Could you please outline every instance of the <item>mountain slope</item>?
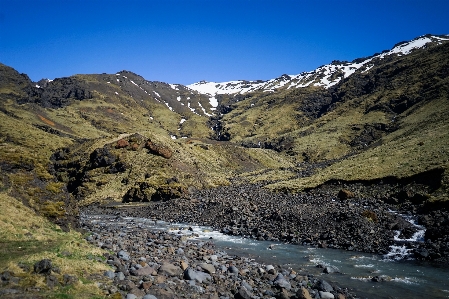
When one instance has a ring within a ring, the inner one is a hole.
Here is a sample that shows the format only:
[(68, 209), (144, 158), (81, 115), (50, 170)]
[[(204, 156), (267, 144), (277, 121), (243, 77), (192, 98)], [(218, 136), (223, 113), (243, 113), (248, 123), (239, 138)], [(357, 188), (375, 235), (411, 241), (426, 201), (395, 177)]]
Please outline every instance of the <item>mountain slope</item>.
[[(174, 178), (178, 181), (176, 188), (186, 189), (190, 186), (198, 188), (228, 183), (227, 178), (243, 172), (258, 170), (243, 176), (251, 180), (273, 182), (270, 188), (294, 191), (316, 186), (331, 180), (367, 180), (390, 176), (405, 177), (434, 168), (446, 168), (447, 144), (446, 129), (435, 132), (437, 127), (444, 128), (447, 122), (448, 58), (448, 36), (427, 36), (398, 44), (391, 50), (349, 63), (334, 62), (306, 74), (282, 77), (264, 82), (200, 83), (186, 86), (147, 81), (134, 73), (122, 71), (115, 74), (81, 75), (34, 83), (26, 76), (2, 64), (0, 86), (3, 140), (2, 169), (22, 173), (32, 170), (42, 186), (49, 184), (55, 174), (58, 179), (54, 184), (69, 184), (69, 193), (63, 192), (58, 202), (71, 202), (75, 208), (79, 200), (93, 201), (107, 198), (122, 201), (132, 188), (140, 188), (145, 181), (148, 196), (136, 196), (136, 200), (149, 199), (158, 188)], [(92, 166), (91, 156), (100, 147), (122, 162), (122, 174)], [(146, 145), (147, 139), (174, 153), (168, 164), (161, 157), (149, 158)], [(35, 200), (25, 192), (30, 181), (19, 176), (17, 189), (31, 206)], [(67, 148), (64, 158), (49, 160), (57, 148)], [(4, 188), (12, 186), (10, 176), (5, 175), (3, 181)], [(129, 144), (122, 149), (117, 147), (117, 141)], [(411, 154), (399, 149), (406, 143)], [(230, 141), (217, 143), (209, 138)], [(375, 167), (362, 161), (375, 161)], [(81, 170), (74, 171), (74, 165)]]

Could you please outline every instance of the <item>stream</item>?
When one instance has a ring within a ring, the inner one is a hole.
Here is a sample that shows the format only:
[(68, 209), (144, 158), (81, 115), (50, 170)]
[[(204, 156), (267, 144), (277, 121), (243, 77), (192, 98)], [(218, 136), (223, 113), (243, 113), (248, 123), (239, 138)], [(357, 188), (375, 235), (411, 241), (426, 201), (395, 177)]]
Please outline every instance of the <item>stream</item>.
[[(102, 225), (115, 225), (123, 227), (138, 227), (143, 229), (160, 230), (167, 230), (174, 234), (186, 235), (200, 241), (213, 241), (217, 249), (226, 251), (230, 255), (236, 255), (250, 258), (257, 262), (266, 264), (279, 265), (285, 268), (290, 268), (296, 271), (321, 276), (327, 280), (349, 288), (361, 298), (449, 298), (449, 269), (411, 259), (405, 246), (398, 245), (391, 247), (391, 251), (385, 255), (379, 255), (322, 248), (316, 248), (298, 245), (261, 241), (226, 235), (207, 227), (184, 224), (173, 224), (162, 221), (155, 221), (150, 219), (129, 217), (120, 217), (101, 215), (89, 215), (90, 221), (96, 222)], [(323, 268), (316, 267), (317, 265), (337, 267), (341, 273), (323, 274)], [(419, 241), (425, 230), (420, 230), (413, 238), (403, 241)], [(396, 241), (402, 241), (396, 237)]]

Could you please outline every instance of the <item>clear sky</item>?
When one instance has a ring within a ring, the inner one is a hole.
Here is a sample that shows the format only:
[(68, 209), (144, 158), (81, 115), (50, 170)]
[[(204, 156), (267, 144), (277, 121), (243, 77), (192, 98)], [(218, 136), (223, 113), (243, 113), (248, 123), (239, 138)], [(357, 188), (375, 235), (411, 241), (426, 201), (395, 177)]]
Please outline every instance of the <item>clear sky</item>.
[(349, 60), (370, 55), (392, 47), (396, 43), (414, 38), (427, 33), (438, 34), (449, 34), (449, 0), (351, 0), (304, 1), (260, 0), (153, 0), (105, 0), (0, 0), (0, 62), (29, 75), (32, 80), (69, 76), (75, 74), (100, 73), (114, 73), (125, 69), (141, 75), (146, 79), (171, 83), (189, 84), (202, 80), (218, 82), (243, 79), (250, 80), (266, 80), (285, 74), (298, 74), (304, 71), (310, 71), (333, 60)]

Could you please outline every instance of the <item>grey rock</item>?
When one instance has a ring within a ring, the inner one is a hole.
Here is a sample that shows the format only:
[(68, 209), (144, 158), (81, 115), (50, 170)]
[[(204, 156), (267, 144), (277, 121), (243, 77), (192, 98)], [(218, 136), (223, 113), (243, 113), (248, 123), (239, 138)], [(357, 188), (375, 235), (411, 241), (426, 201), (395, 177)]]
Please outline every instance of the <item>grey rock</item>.
[(130, 293), (126, 295), (126, 299), (137, 299), (137, 296), (133, 294), (130, 294)]
[(251, 285), (248, 284), (248, 281), (247, 283), (244, 279), (241, 283), (241, 286), (247, 289), (247, 290), (252, 292), (253, 291), (253, 287), (252, 289)]
[(328, 266), (324, 267), (324, 268), (323, 272), (328, 274), (333, 273), (341, 273), (338, 267), (334, 266)]
[(110, 270), (104, 272), (104, 276), (108, 277), (108, 278), (112, 279), (116, 276), (114, 272)]
[(141, 299), (159, 299), (153, 295), (148, 294), (146, 295)]
[(319, 291), (330, 292), (335, 290), (333, 288), (327, 281), (323, 280), (318, 280), (317, 285), (316, 283), (316, 287)]
[(130, 258), (129, 253), (125, 252), (127, 251), (121, 250), (120, 250), (117, 255), (118, 257), (119, 258), (125, 261), (128, 261)]
[(52, 265), (51, 260), (47, 259), (44, 259), (34, 264), (34, 272), (39, 273), (37, 274), (48, 273), (51, 271)]
[(334, 295), (332, 293), (328, 292), (319, 291), (320, 298), (325, 299), (334, 299)]
[(291, 288), (291, 284), (286, 280), (282, 274), (278, 274), (274, 281), (274, 285), (281, 288), (288, 290), (292, 289)]
[(208, 274), (203, 272), (197, 271), (193, 270), (195, 269), (187, 268), (184, 272), (184, 278), (188, 280), (194, 280), (200, 283), (201, 283), (206, 280), (210, 280), (213, 278)]
[(159, 268), (158, 273), (159, 274), (170, 276), (178, 276), (182, 274), (182, 269), (178, 266), (168, 263), (163, 263), (161, 267)]
[(125, 276), (123, 272), (119, 272), (115, 274), (117, 275), (115, 276), (119, 279), (117, 280), (124, 280), (125, 278)]
[(146, 267), (142, 267), (142, 268), (130, 271), (132, 275), (137, 276), (143, 276), (150, 275), (154, 272), (154, 268), (153, 268), (149, 266), (144, 266)]
[(271, 265), (267, 265), (265, 269), (269, 274), (275, 274), (275, 272), (276, 272), (274, 267)]
[(228, 267), (228, 272), (232, 274), (238, 274), (239, 272), (239, 271), (235, 266), (232, 266)]

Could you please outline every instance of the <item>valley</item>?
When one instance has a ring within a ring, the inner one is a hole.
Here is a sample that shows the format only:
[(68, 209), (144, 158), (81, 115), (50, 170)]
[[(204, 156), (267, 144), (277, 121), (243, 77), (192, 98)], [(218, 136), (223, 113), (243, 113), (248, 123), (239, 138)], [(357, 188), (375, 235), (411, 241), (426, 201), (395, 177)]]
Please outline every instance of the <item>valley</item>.
[[(132, 217), (210, 227), (225, 234), (260, 241), (386, 255), (397, 245), (407, 252), (401, 259), (412, 259), (426, 267), (449, 266), (449, 36), (426, 35), (394, 45), (392, 49), (350, 62), (334, 61), (313, 71), (262, 81), (199, 82), (187, 86), (147, 80), (132, 72), (123, 70), (113, 74), (82, 74), (34, 82), (11, 67), (0, 63), (0, 229), (3, 245), (0, 254), (2, 279), (0, 294), (6, 298), (155, 298), (251, 298), (311, 298), (359, 298), (356, 291), (337, 284), (331, 291), (320, 280), (332, 280), (332, 274), (317, 277), (294, 273), (279, 266), (273, 272), (240, 256), (233, 262), (229, 255), (214, 249), (213, 241), (199, 246), (188, 238), (142, 229), (143, 239), (139, 239), (134, 226), (132, 236), (122, 242), (121, 228), (103, 227), (105, 231), (81, 217)], [(47, 269), (45, 276), (32, 267), (42, 259), (50, 259), (58, 268)], [(119, 255), (121, 251), (134, 253), (128, 260)], [(440, 295), (449, 288), (449, 283), (439, 288)], [(140, 275), (136, 271), (149, 268), (150, 272)], [(182, 261), (196, 265), (185, 269)], [(248, 272), (234, 272), (233, 266)], [(195, 275), (211, 278), (196, 280)], [(118, 280), (118, 273), (127, 278)]]

